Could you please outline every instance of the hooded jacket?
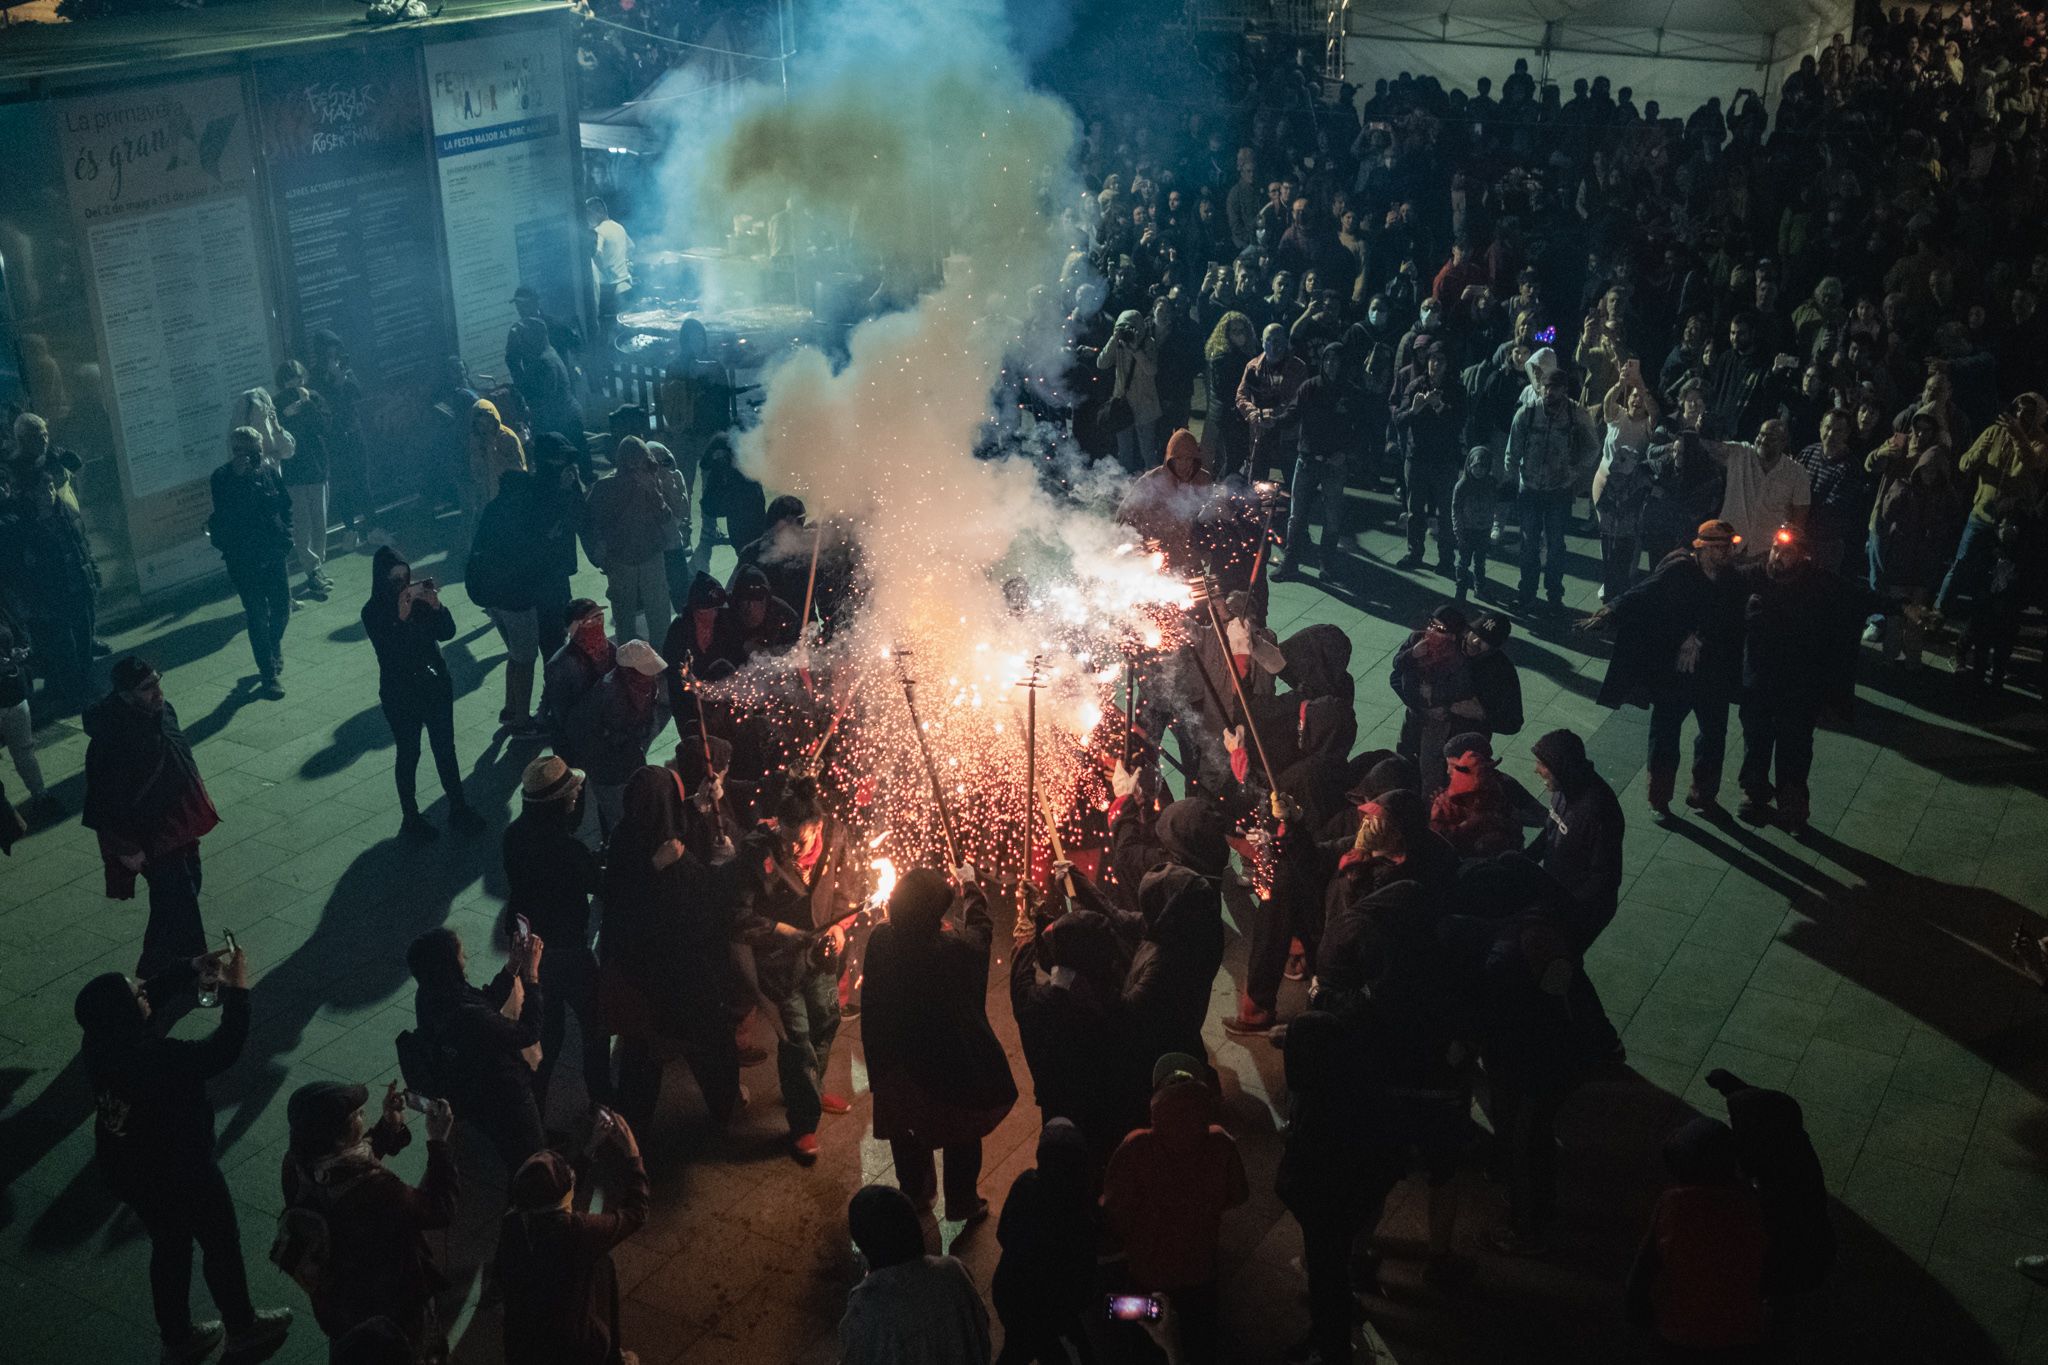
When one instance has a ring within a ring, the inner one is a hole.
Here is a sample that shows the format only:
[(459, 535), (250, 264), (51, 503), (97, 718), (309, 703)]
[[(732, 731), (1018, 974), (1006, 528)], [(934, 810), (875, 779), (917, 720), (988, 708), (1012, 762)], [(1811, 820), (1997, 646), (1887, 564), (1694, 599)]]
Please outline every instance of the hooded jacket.
[(1754, 1182), (1762, 1204), (1768, 1238), (1764, 1269), (1764, 1288), (1767, 1296), (1795, 1295), (1818, 1289), (1827, 1282), (1838, 1248), (1821, 1163), (1803, 1126), (1803, 1113), (1797, 1101), (1783, 1092), (1751, 1086), (1726, 1090), (1729, 1119), (1744, 1172)]
[[(472, 404), (466, 442), (470, 478), (483, 500), (487, 501), (497, 496), (500, 476), (511, 470), (523, 470), (527, 467), (522, 443), (517, 433), (503, 423), (499, 410), (491, 400), (479, 398)], [(487, 415), (496, 426), (487, 435), (476, 432), (478, 415)]]
[(540, 602), (553, 566), (544, 551), (555, 512), (530, 473), (523, 470), (507, 470), (500, 476), (498, 491), (479, 516), (464, 575), (464, 587), (472, 601), (481, 608), (511, 612), (531, 611)]
[(1134, 1283), (1144, 1291), (1213, 1284), (1219, 1274), (1218, 1249), (1223, 1213), (1248, 1199), (1248, 1184), (1238, 1145), (1213, 1120), (1214, 1093), (1200, 1080), (1182, 1079), (1169, 1082), (1155, 1091), (1150, 1102), (1151, 1125), (1131, 1132), (1113, 1154), (1103, 1182), (1102, 1203), (1112, 1229), (1122, 1238)]
[(1090, 1150), (1081, 1129), (1061, 1117), (1048, 1119), (1037, 1142), (1035, 1167), (1019, 1174), (1005, 1199), (996, 1233), (1001, 1252), (990, 1289), (999, 1316), (1013, 1328), (1057, 1320), (1084, 1310), (1093, 1296), (1096, 1234)]
[(417, 701), (452, 700), (452, 686), (439, 644), (455, 636), (455, 620), (446, 606), (435, 607), (416, 599), (403, 619), (399, 613), (399, 597), (404, 585), (393, 585), (390, 570), (410, 565), (389, 546), (380, 546), (373, 557), (373, 592), (361, 611), (361, 622), (379, 660), (379, 697), (401, 697)]
[[(1964, 452), (1956, 467), (1960, 476), (1976, 478), (1970, 514), (1973, 520), (1994, 525), (2016, 505), (2026, 507), (2039, 501), (2048, 485), (2048, 439), (2030, 441), (2008, 420), (1996, 421)], [(2037, 420), (2048, 419), (2048, 400), (2037, 393), (2027, 393), (2018, 400), (2031, 405)]]
[(1528, 856), (1542, 865), (1571, 895), (1577, 908), (1569, 929), (1579, 952), (1588, 947), (1616, 914), (1623, 871), (1622, 857), (1626, 820), (1614, 792), (1584, 756), (1582, 748), (1570, 758), (1544, 749), (1547, 736), (1537, 742), (1536, 756), (1551, 771), (1559, 786), (1551, 795), (1549, 820), (1528, 848)]
[(1870, 529), (1876, 546), (1871, 568), (1879, 591), (1906, 592), (1937, 587), (1947, 570), (1968, 510), (1945, 447), (1935, 444), (1914, 458), (1882, 445), (1868, 457), (1868, 467), (1880, 477)]
[[(1157, 543), (1165, 555), (1168, 571), (1176, 573), (1194, 572), (1201, 566), (1191, 540), (1196, 522), (1211, 493), (1213, 479), (1198, 441), (1182, 428), (1169, 435), (1164, 461), (1132, 482), (1115, 514), (1118, 523), (1131, 527), (1140, 537)], [(1179, 456), (1191, 456), (1197, 461), (1193, 477), (1183, 483), (1168, 463)]]
[(1145, 1064), (1171, 1051), (1199, 1057), (1206, 1055), (1201, 1035), (1216, 974), (1220, 970), (1226, 944), (1218, 874), (1205, 875), (1176, 862), (1148, 871), (1139, 886), (1138, 903), (1145, 924), (1144, 935), (1132, 957), (1123, 994)]
[(934, 932), (918, 933), (891, 919), (876, 926), (867, 944), (862, 992), (862, 1038), (875, 1101), (874, 1130), (878, 1139), (915, 1138), (935, 1147), (986, 1135), (1017, 1100), (1017, 1092), (1006, 1055), (987, 1018), (988, 975), (993, 929), (983, 889), (970, 883), (954, 903), (963, 915), (957, 926), (944, 923)]
[[(1135, 1038), (1131, 1012), (1121, 992), (1128, 966), (1114, 929), (1104, 915), (1074, 909), (1014, 948), (1009, 985), (1012, 1009), (1037, 1105), (1046, 1120), (1064, 1119), (1073, 1122), (1100, 1163), (1129, 1130), (1143, 1123), (1146, 1065), (1136, 1047), (1104, 1046), (1105, 1040)], [(1064, 970), (1055, 973), (1049, 964), (1056, 958)], [(1040, 966), (1046, 966), (1049, 980), (1039, 980)]]

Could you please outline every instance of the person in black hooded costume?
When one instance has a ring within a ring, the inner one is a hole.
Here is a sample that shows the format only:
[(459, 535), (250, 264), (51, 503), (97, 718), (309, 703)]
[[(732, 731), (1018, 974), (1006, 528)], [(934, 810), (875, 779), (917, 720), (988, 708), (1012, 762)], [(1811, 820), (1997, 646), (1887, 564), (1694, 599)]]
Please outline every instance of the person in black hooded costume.
[[(874, 1099), (874, 1136), (890, 1142), (899, 1188), (927, 1207), (938, 1195), (933, 1153), (944, 1151), (945, 1218), (958, 1221), (980, 1218), (988, 1208), (975, 1189), (982, 1163), (982, 1140), (1007, 1114), (1018, 1096), (1007, 1058), (987, 1019), (987, 981), (993, 932), (985, 893), (969, 868), (961, 869), (958, 898), (942, 873), (924, 867), (905, 874), (890, 894), (887, 920), (875, 928), (867, 946), (861, 1035)], [(958, 922), (947, 920), (957, 907)]]
[[(145, 982), (110, 972), (87, 981), (74, 1002), (74, 1016), (83, 1030), (82, 1058), (96, 1098), (95, 1151), (97, 1165), (114, 1194), (133, 1209), (151, 1238), (150, 1279), (155, 1317), (163, 1342), (163, 1360), (174, 1365), (197, 1365), (226, 1338), (231, 1353), (274, 1347), (289, 1327), (290, 1309), (255, 1310), (250, 1300), (233, 1198), (216, 1159), (213, 1111), (205, 1083), (235, 1065), (247, 1040), (251, 1019), (246, 960), (240, 950), (208, 960), (221, 971), (219, 1027), (202, 1040), (164, 1038), (151, 1024), (167, 999), (189, 989), (202, 966), (199, 958), (168, 967)], [(225, 1322), (193, 1323), (189, 1300), (194, 1243), (203, 1257), (203, 1278)]]
[(1147, 1064), (1168, 1053), (1207, 1056), (1201, 1036), (1215, 975), (1221, 966), (1225, 945), (1220, 883), (1229, 859), (1226, 821), (1213, 802), (1185, 798), (1166, 807), (1152, 824), (1160, 857), (1138, 882), (1137, 903), (1145, 926), (1126, 977), (1123, 998), (1132, 1015), (1139, 1055)]
[(1013, 949), (1010, 982), (1011, 1005), (1035, 1098), (1044, 1120), (1071, 1120), (1086, 1141), (1098, 1174), (1124, 1135), (1145, 1122), (1145, 1075), (1130, 1050), (1103, 1043), (1133, 1037), (1131, 1017), (1122, 995), (1129, 960), (1111, 920), (1120, 913), (1106, 903), (1084, 873), (1055, 866), (1053, 882), (1072, 877), (1080, 907), (1059, 912), (1062, 900), (1050, 898), (1035, 916), (1020, 919)]
[(425, 731), (450, 808), (450, 826), (466, 835), (483, 831), (486, 821), (467, 803), (454, 743), (453, 690), (440, 644), (454, 637), (456, 626), (452, 614), (440, 601), (437, 584), (430, 578), (415, 584), (410, 564), (388, 545), (375, 551), (371, 595), (361, 611), (361, 620), (379, 663), (379, 699), (396, 744), (395, 778), (402, 814), (401, 834), (419, 840), (433, 839), (439, 831), (420, 813), (415, 790), (421, 731)]
[(1570, 893), (1576, 908), (1571, 930), (1577, 951), (1584, 952), (1617, 913), (1626, 820), (1612, 788), (1596, 771), (1579, 736), (1562, 728), (1540, 737), (1532, 747), (1538, 774), (1549, 794), (1550, 817), (1526, 851)]
[(991, 1285), (991, 1296), (1004, 1329), (1005, 1344), (996, 1365), (1064, 1364), (1075, 1356), (1084, 1365), (1097, 1360), (1082, 1318), (1091, 1305), (1096, 1271), (1095, 1178), (1088, 1141), (1071, 1121), (1057, 1117), (1047, 1120), (1036, 1146), (1036, 1166), (1019, 1174), (1006, 1197), (997, 1230), (1001, 1253)]

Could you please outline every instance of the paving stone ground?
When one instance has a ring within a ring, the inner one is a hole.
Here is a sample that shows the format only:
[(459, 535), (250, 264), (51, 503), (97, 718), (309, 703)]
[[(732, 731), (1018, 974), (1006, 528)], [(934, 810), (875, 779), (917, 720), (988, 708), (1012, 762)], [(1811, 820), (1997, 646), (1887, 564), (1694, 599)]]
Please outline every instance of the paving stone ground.
[[(1484, 1249), (1504, 1200), (1477, 1172), (1463, 1180), (1459, 1238), (1475, 1274), (1456, 1291), (1422, 1285), (1420, 1190), (1404, 1186), (1381, 1231), (1381, 1291), (1361, 1303), (1400, 1361), (1637, 1361), (1645, 1351), (1621, 1324), (1619, 1286), (1656, 1189), (1660, 1137), (1693, 1111), (1721, 1112), (1701, 1077), (1719, 1065), (1796, 1095), (1825, 1165), (1845, 1252), (1809, 1360), (2048, 1361), (2048, 1294), (2009, 1270), (2014, 1254), (2048, 1248), (2048, 1003), (2002, 960), (2015, 927), (2048, 928), (2048, 730), (2033, 700), (1959, 708), (1945, 665), (1904, 676), (1867, 653), (1856, 727), (1819, 740), (1811, 839), (1696, 819), (1667, 832), (1647, 821), (1642, 794), (1646, 714), (1598, 707), (1599, 646), (1562, 630), (1515, 636), (1529, 722), (1502, 746), (1510, 770), (1529, 778), (1528, 743), (1560, 725), (1580, 731), (1630, 817), (1623, 905), (1588, 965), (1627, 1042), (1629, 1062), (1580, 1091), (1562, 1122), (1563, 1228), (1548, 1260), (1509, 1261)], [(455, 588), (458, 739), (472, 800), (494, 821), (492, 835), (414, 848), (397, 843), (390, 740), (376, 705), (374, 659), (356, 621), (370, 566), (360, 554), (336, 562), (337, 596), (291, 618), (284, 702), (260, 701), (233, 600), (202, 601), (140, 621), (114, 641), (157, 657), (225, 820), (203, 845), (208, 928), (235, 930), (257, 967), (254, 1034), (242, 1062), (216, 1084), (221, 1144), (258, 1300), (302, 1310), (281, 1361), (325, 1359), (301, 1296), (268, 1265), (289, 1089), (319, 1076), (379, 1082), (396, 1074), (390, 1039), (412, 1016), (403, 944), (436, 923), (461, 930), (481, 973), (494, 969), (486, 934), (504, 893), (496, 843), (528, 751), (494, 738), (502, 648)], [(0, 1362), (153, 1360), (143, 1236), (91, 1170), (90, 1098), (77, 1063), (72, 995), (95, 972), (133, 969), (143, 904), (106, 902), (92, 837), (72, 819), (33, 835), (0, 870)], [(887, 1147), (872, 1140), (856, 1023), (832, 1059), (834, 1086), (858, 1097), (852, 1114), (825, 1122), (822, 1160), (804, 1171), (784, 1157), (772, 1064), (749, 1073), (753, 1103), (732, 1145), (710, 1146), (690, 1082), (674, 1079), (646, 1144), (657, 1197), (651, 1226), (618, 1253), (628, 1343), (645, 1362), (826, 1362), (853, 1265), (842, 1229), (845, 1199), (861, 1181), (890, 1178)], [(1256, 1194), (1226, 1221), (1225, 1359), (1274, 1361), (1305, 1326), (1297, 1231), (1271, 1194), (1283, 1100), (1277, 1051), (1211, 1027), (1209, 1039)], [(1276, 629), (1333, 621), (1352, 637), (1362, 745), (1392, 744), (1400, 717), (1383, 681), (1389, 654), (1443, 593), (1442, 580), (1393, 573), (1387, 503), (1371, 499), (1359, 559), (1333, 584), (1280, 585), (1273, 597)], [(497, 1314), (481, 1275), (502, 1182), (484, 1150), (462, 1149), (470, 1180), (458, 1229), (433, 1239), (452, 1280), (447, 1302), (463, 1361), (497, 1360)], [(988, 1141), (983, 1191), (998, 1202), (1032, 1152), (1036, 1110), (1024, 1102)], [(69, 808), (78, 808), (85, 738), (72, 724), (43, 731), (43, 761)], [(951, 1243), (985, 1286), (997, 1256), (993, 1221)], [(444, 528), (400, 521), (400, 541), (446, 581), (459, 574), (434, 556)], [(1573, 607), (1590, 609), (1598, 545), (1574, 538)], [(1024, 1079), (998, 967), (990, 1011)], [(582, 1102), (571, 1049), (558, 1086), (557, 1124)], [(1212, 1019), (1229, 1010), (1244, 954), (1235, 936)], [(395, 1164), (416, 1179), (417, 1149)]]

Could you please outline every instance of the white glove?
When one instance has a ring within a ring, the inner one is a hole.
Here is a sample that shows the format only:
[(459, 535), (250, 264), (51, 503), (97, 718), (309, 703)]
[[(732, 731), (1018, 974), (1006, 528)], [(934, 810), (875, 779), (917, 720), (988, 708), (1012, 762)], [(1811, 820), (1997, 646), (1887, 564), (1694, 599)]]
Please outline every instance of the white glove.
[(694, 795), (694, 799), (699, 808), (708, 811), (714, 808), (722, 797), (722, 780), (714, 775), (702, 782)]
[(952, 870), (954, 878), (959, 885), (964, 888), (977, 882), (978, 878), (977, 870), (971, 862), (966, 862)]
[(1224, 744), (1227, 752), (1234, 754), (1238, 752), (1244, 747), (1245, 729), (1242, 725), (1226, 728), (1223, 733)]
[(1114, 796), (1120, 799), (1131, 796), (1136, 789), (1138, 781), (1137, 775), (1126, 768), (1123, 762), (1119, 759), (1111, 777), (1111, 785)]
[(1242, 619), (1232, 619), (1226, 627), (1226, 638), (1230, 653), (1235, 656), (1242, 656), (1250, 653), (1252, 649), (1252, 637), (1249, 624)]

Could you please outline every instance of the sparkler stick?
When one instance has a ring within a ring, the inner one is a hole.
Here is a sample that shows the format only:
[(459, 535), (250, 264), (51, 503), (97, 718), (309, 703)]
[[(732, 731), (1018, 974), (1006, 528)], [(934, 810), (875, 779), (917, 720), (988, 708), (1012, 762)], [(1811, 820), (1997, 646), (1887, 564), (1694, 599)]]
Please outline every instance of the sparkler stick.
[(1269, 785), (1269, 790), (1277, 790), (1277, 784), (1251, 712), (1219, 618), (1216, 612), (1213, 594), (1205, 592), (1202, 599), (1223, 656), (1226, 670), (1238, 700), (1244, 725), (1252, 740)]
[(803, 608), (799, 618), (800, 630), (808, 628), (818, 570), (820, 554), (822, 547), (824, 526), (820, 523), (814, 530), (814, 540), (813, 551), (811, 555)]
[[(1054, 813), (1049, 804), (1039, 807), (1046, 822), (1054, 856), (1057, 861), (1066, 863), (1067, 859)], [(1076, 894), (1071, 872), (1063, 877), (1064, 888), (1070, 897)]]
[(1275, 486), (1261, 482), (1252, 486), (1261, 492), (1260, 500), (1262, 508), (1262, 530), (1251, 573), (1250, 583), (1256, 584), (1271, 540), (1272, 524), (1276, 501), (1271, 495)]
[(1134, 724), (1135, 699), (1137, 686), (1135, 660), (1127, 657), (1125, 661), (1125, 679), (1126, 701), (1125, 705), (1126, 727), (1123, 746), (1123, 765), (1128, 768), (1131, 758)]
[[(699, 732), (707, 777), (712, 773), (712, 762), (708, 726), (702, 692), (700, 688), (693, 686), (689, 688), (694, 700), (699, 722)], [(687, 657), (680, 662), (680, 678), (686, 685), (692, 682), (693, 678), (690, 662)]]
[(1040, 680), (1041, 656), (1033, 656), (1029, 677), (1016, 685), (1026, 689), (1026, 733), (1027, 741), (1026, 764), (1024, 880), (1028, 880), (1031, 873), (1035, 843), (1034, 821), (1031, 814), (1036, 808), (1036, 693), (1042, 685)]
[(951, 867), (961, 866), (952, 820), (944, 799), (942, 784), (919, 718), (914, 698), (914, 680), (910, 678), (904, 663), (908, 652), (898, 648), (892, 651), (916, 738), (937, 807)]

